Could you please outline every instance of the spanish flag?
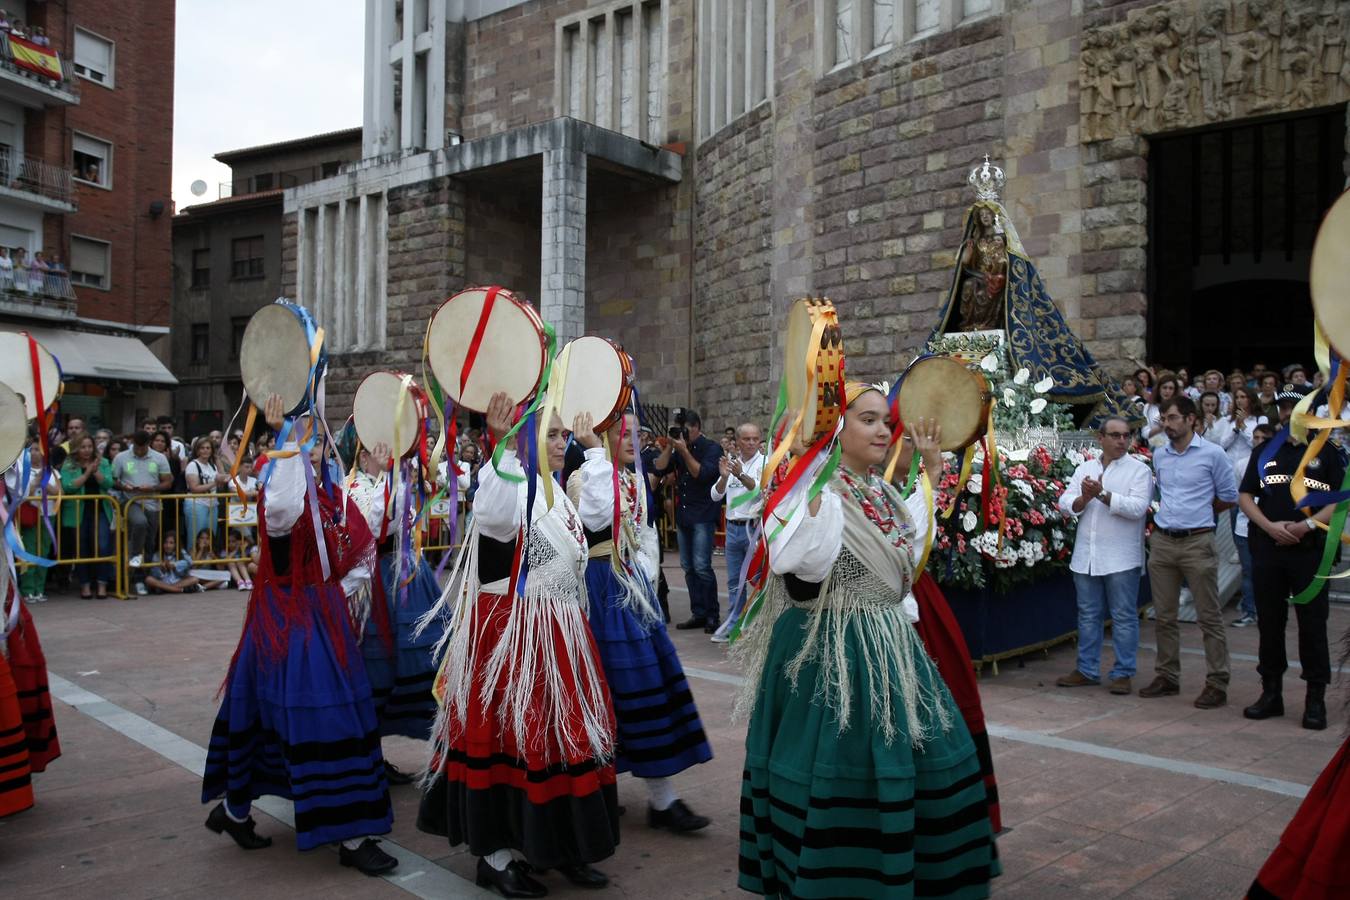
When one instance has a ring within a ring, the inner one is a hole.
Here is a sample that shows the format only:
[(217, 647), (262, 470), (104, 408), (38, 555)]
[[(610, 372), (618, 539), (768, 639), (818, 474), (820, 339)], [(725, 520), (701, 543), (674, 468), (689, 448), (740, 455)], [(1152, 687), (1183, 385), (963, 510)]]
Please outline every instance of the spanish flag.
[(26, 39), (15, 37), (10, 33), (7, 37), (13, 62), (17, 65), (45, 77), (59, 81), (63, 79), (63, 72), (59, 56), (56, 52), (49, 48), (40, 46)]

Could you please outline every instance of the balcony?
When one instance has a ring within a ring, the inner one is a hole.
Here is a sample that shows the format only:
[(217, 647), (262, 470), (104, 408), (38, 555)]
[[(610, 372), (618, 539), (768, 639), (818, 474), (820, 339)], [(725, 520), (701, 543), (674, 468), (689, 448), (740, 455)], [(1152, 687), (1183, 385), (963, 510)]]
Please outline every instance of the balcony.
[(74, 105), (80, 102), (78, 85), (75, 79), (72, 61), (60, 58), (61, 75), (59, 79), (33, 70), (16, 61), (8, 33), (0, 33), (0, 96), (32, 108), (63, 104)]
[(6, 268), (0, 270), (0, 314), (47, 319), (75, 319), (77, 307), (75, 294), (67, 273), (37, 272), (25, 267), (18, 269)]
[(8, 147), (0, 145), (0, 200), (9, 200), (45, 212), (74, 212), (76, 208), (74, 199), (71, 170), (48, 164), (43, 160), (16, 154)]

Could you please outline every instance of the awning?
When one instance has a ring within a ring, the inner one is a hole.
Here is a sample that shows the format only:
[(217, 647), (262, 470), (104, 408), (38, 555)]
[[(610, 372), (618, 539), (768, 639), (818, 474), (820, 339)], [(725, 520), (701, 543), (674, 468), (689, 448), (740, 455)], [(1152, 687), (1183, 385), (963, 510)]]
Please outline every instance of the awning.
[(145, 344), (137, 338), (62, 329), (38, 327), (15, 328), (11, 325), (3, 330), (25, 330), (58, 359), (64, 377), (84, 380), (130, 382), (171, 386), (178, 384), (177, 380)]

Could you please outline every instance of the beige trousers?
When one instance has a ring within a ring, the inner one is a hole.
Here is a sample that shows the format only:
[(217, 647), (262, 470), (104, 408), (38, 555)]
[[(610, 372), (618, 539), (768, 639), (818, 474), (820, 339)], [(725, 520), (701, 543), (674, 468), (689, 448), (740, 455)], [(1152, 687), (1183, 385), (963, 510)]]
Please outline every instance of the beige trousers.
[(1217, 582), (1218, 562), (1213, 531), (1178, 539), (1156, 530), (1150, 538), (1148, 567), (1155, 613), (1155, 630), (1157, 647), (1156, 674), (1180, 684), (1180, 636), (1177, 619), (1180, 591), (1183, 579), (1192, 592), (1203, 639), (1207, 669), (1207, 685), (1226, 691), (1230, 676), (1230, 659), (1221, 613)]

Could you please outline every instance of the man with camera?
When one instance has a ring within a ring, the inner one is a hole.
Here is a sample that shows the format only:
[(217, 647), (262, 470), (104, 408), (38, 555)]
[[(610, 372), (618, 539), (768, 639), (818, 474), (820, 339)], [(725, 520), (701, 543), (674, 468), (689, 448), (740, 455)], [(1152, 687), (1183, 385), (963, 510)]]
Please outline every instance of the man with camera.
[(676, 474), (676, 529), (682, 566), (690, 599), (691, 617), (676, 626), (680, 631), (702, 627), (707, 634), (714, 633), (720, 621), (717, 580), (712, 565), (713, 540), (720, 517), (721, 502), (712, 500), (711, 487), (719, 478), (719, 461), (722, 455), (721, 446), (701, 432), (701, 418), (695, 410), (675, 408), (666, 445), (652, 467), (661, 475), (671, 472)]

